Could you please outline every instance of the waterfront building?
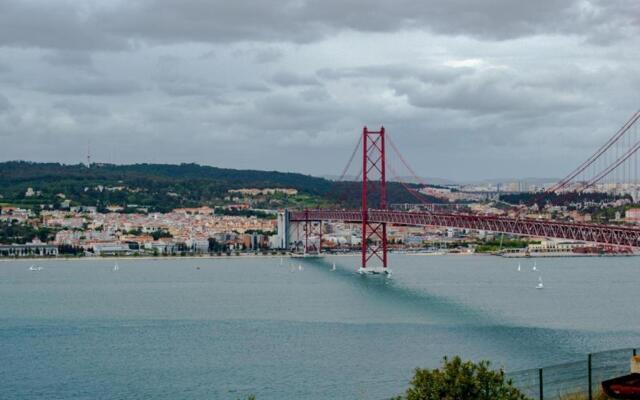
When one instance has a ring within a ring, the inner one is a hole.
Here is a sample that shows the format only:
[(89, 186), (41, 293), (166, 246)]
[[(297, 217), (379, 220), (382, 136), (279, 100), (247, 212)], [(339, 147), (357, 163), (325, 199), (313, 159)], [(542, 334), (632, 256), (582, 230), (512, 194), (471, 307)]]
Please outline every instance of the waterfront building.
[(7, 257), (18, 257), (41, 256), (58, 256), (58, 248), (57, 246), (40, 243), (28, 243), (26, 244), (22, 244), (0, 245), (0, 256)]
[(638, 224), (640, 224), (640, 208), (630, 208), (632, 209), (628, 209), (625, 213), (625, 221), (629, 223)]

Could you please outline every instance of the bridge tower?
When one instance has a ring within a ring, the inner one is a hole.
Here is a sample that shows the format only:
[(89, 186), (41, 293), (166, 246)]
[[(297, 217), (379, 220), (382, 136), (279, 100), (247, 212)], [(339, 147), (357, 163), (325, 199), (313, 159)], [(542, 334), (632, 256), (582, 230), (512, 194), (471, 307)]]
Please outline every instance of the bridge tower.
[[(389, 273), (387, 266), (387, 228), (386, 223), (378, 223), (369, 221), (369, 207), (387, 209), (385, 142), (385, 128), (381, 127), (379, 131), (370, 131), (365, 125), (363, 132), (362, 198), (361, 202), (362, 224), (361, 263), (360, 273)], [(369, 266), (370, 262), (374, 262), (378, 265)]]

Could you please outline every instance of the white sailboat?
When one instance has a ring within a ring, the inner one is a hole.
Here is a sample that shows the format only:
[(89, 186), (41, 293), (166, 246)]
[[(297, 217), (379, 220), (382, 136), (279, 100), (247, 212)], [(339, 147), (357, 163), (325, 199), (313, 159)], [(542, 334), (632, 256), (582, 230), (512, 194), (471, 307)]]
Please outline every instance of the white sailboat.
[(302, 265), (300, 264), (299, 263), (298, 270), (300, 271), (304, 270), (303, 269)]
[(332, 267), (331, 271), (335, 271), (336, 270), (336, 266), (335, 261), (332, 265)]
[(543, 277), (539, 276), (538, 285), (537, 283), (536, 289), (543, 289), (544, 287), (543, 283), (542, 278)]
[(115, 262), (113, 269), (113, 271), (118, 271), (119, 269), (119, 265), (116, 263)]
[(537, 271), (537, 263), (538, 262), (534, 261), (534, 264), (532, 269), (533, 271)]
[(518, 272), (522, 271), (521, 270), (521, 265), (519, 262), (517, 269)]

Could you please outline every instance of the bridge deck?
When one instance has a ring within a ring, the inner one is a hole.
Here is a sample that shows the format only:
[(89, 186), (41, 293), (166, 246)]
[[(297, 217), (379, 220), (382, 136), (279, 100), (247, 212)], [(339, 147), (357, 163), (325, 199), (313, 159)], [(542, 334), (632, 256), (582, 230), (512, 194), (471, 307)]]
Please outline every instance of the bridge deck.
[[(368, 210), (368, 221), (376, 223), (387, 223), (397, 225), (420, 226), (434, 226), (480, 230), (529, 236), (565, 239), (611, 245), (634, 247), (640, 247), (640, 229), (630, 227), (594, 224), (573, 223), (545, 220), (517, 219), (508, 217), (476, 215), (470, 214), (450, 213), (407, 212), (384, 210)], [(362, 210), (306, 210), (290, 212), (290, 218), (291, 222), (302, 221), (341, 221), (357, 223), (362, 222)]]

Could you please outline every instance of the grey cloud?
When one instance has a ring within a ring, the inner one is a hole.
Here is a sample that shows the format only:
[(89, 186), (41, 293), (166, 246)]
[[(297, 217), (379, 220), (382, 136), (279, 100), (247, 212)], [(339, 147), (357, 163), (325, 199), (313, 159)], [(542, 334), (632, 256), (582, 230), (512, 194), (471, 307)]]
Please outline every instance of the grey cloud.
[(160, 0), (137, 0), (125, 10), (119, 10), (106, 20), (109, 31), (145, 39), (174, 42), (184, 40), (212, 42), (245, 41), (289, 41), (302, 43), (321, 39), (342, 30), (351, 30), (365, 32), (387, 32), (408, 29), (428, 30), (439, 34), (464, 35), (486, 39), (502, 40), (540, 34), (580, 34), (590, 37), (595, 30), (606, 30), (613, 26), (634, 27), (633, 17), (623, 11), (635, 6), (628, 0), (541, 0), (533, 2), (520, 2), (508, 0), (490, 0), (482, 1), (450, 0), (445, 2), (437, 0), (399, 0), (391, 2), (384, 0), (281, 0), (245, 2), (186, 0), (178, 3)]
[(221, 93), (221, 86), (209, 82), (190, 79), (168, 79), (166, 80), (162, 79), (158, 84), (159, 89), (171, 96), (195, 96), (218, 97)]
[(285, 53), (282, 49), (264, 44), (253, 44), (248, 47), (237, 48), (233, 53), (234, 56), (239, 57), (247, 57), (257, 64), (263, 64), (272, 63), (282, 59)]
[(409, 83), (405, 82), (392, 85), (398, 95), (407, 96), (409, 102), (416, 107), (457, 110), (481, 114), (493, 114), (518, 113), (524, 115), (537, 115), (544, 113), (573, 111), (593, 104), (580, 96), (555, 90), (552, 86), (544, 87), (527, 85), (526, 80), (518, 77), (509, 71), (497, 70), (491, 70), (482, 72), (477, 72), (473, 75), (465, 77), (449, 84), (439, 85), (433, 85), (421, 83)]
[(4, 0), (0, 5), (0, 45), (22, 47), (56, 48), (82, 50), (109, 49), (122, 49), (128, 46), (126, 40), (121, 37), (115, 37), (100, 27), (100, 11), (92, 8), (91, 2), (81, 3), (68, 0), (54, 1), (38, 0), (34, 1)]
[(304, 90), (300, 94), (300, 98), (305, 101), (318, 102), (328, 101), (332, 98), (329, 93), (326, 89), (322, 88), (313, 88)]
[(300, 74), (288, 71), (280, 71), (272, 76), (272, 81), (278, 85), (286, 87), (291, 86), (316, 86), (320, 84), (318, 80), (313, 76)]
[(36, 85), (35, 89), (46, 93), (64, 95), (110, 96), (131, 94), (143, 90), (140, 84), (128, 79), (121, 79), (97, 76), (78, 76), (74, 77), (59, 78), (46, 81)]
[(42, 59), (48, 63), (55, 66), (69, 66), (74, 67), (74, 66), (86, 68), (87, 67), (92, 67), (93, 62), (91, 54), (87, 52), (64, 50), (57, 50), (43, 55)]
[(11, 104), (7, 98), (3, 95), (0, 92), (0, 113), (2, 113), (10, 109), (11, 105)]
[[(322, 39), (344, 31), (375, 32), (389, 32), (412, 29), (423, 30), (446, 35), (464, 35), (485, 40), (504, 40), (539, 34), (579, 34), (593, 41), (609, 41), (623, 37), (631, 37), (638, 32), (638, 4), (630, 0), (543, 0), (524, 2), (505, 0), (470, 1), (466, 0), (399, 0), (391, 2), (386, 0), (265, 0), (256, 1), (194, 0), (171, 1), (167, 0), (135, 0), (114, 3), (107, 7), (98, 2), (90, 2), (84, 5), (68, 0), (53, 2), (43, 0), (26, 2), (17, 0), (5, 0), (0, 7), (0, 45), (90, 50), (99, 49), (125, 49), (138, 40), (160, 43), (200, 42), (219, 43), (245, 41), (306, 43)], [(256, 55), (255, 62), (271, 62), (279, 58), (278, 50), (270, 49)]]
[(416, 79), (425, 82), (444, 83), (452, 81), (462, 76), (473, 72), (473, 68), (461, 67), (456, 68), (452, 67), (428, 65), (423, 67), (416, 67), (398, 64), (393, 64), (389, 65), (376, 65), (352, 68), (330, 69), (322, 69), (317, 72), (321, 78), (335, 80), (346, 79), (378, 78), (390, 80)]
[[(638, 46), (638, 2), (627, 0), (544, 0), (526, 3), (509, 0), (464, 1), (298, 0), (224, 1), (186, 0), (179, 2), (165, 0), (99, 1), (0, 0), (0, 64), (0, 83), (0, 135), (10, 135), (10, 140), (3, 140), (1, 157), (78, 162), (90, 135), (98, 159), (109, 160), (106, 149), (114, 145), (112, 162), (200, 162), (224, 166), (292, 170), (318, 174), (335, 173), (335, 166), (347, 159), (362, 125), (385, 126), (419, 172), (452, 178), (502, 175), (506, 164), (514, 175), (541, 175), (574, 166), (618, 127), (637, 105), (640, 71), (633, 52)], [(19, 27), (9, 33), (6, 20), (11, 17)], [(127, 146), (114, 146), (121, 138), (129, 141)]]
[(93, 102), (87, 101), (87, 99), (78, 100), (70, 99), (61, 101), (57, 101), (52, 105), (54, 110), (59, 110), (78, 117), (93, 117), (106, 116), (110, 114), (104, 105)]
[(256, 51), (254, 57), (255, 62), (260, 64), (265, 63), (271, 63), (280, 60), (284, 56), (284, 52), (276, 48), (271, 47), (267, 48), (263, 48)]
[(268, 86), (262, 83), (254, 82), (245, 82), (236, 86), (236, 89), (241, 91), (248, 92), (269, 92), (270, 90)]

